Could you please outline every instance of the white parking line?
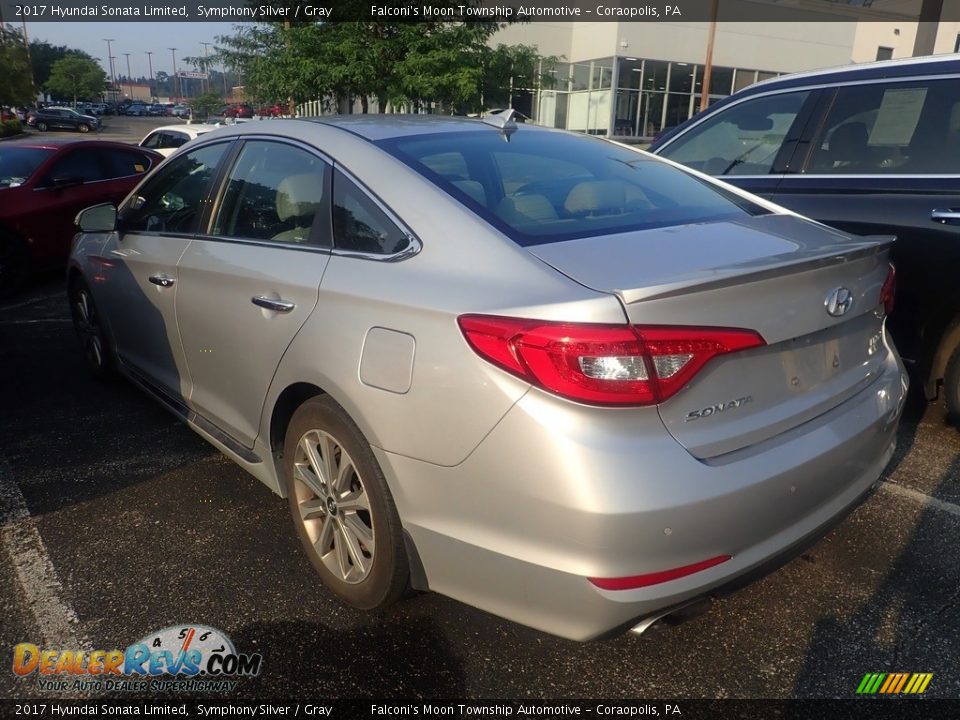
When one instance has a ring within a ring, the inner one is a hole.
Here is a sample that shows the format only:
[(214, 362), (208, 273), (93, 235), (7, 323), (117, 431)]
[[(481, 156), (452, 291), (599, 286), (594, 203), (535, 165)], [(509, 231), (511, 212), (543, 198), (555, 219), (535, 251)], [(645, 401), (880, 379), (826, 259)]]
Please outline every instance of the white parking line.
[(908, 487), (888, 481), (883, 481), (880, 485), (881, 490), (909, 499), (922, 505), (928, 506), (960, 518), (960, 505), (938, 499), (926, 494)]
[(80, 634), (77, 614), (63, 596), (63, 586), (51, 561), (44, 543), (27, 508), (25, 500), (15, 480), (8, 461), (0, 456), (0, 545), (9, 558), (24, 596), (25, 606), (30, 610), (44, 645), (51, 648), (91, 650), (90, 642)]

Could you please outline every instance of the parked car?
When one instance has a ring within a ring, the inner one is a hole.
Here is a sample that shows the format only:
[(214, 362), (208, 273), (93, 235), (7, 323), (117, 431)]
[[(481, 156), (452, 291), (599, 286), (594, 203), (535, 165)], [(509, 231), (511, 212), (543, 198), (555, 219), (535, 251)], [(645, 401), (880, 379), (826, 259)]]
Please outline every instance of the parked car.
[(42, 109), (36, 109), (30, 112), (27, 119), (27, 124), (42, 132), (49, 130), (64, 129), (76, 130), (82, 133), (86, 133), (100, 128), (100, 121), (96, 116), (82, 114), (70, 108), (52, 107), (47, 107)]
[(250, 104), (243, 103), (224, 106), (218, 114), (222, 115), (225, 118), (234, 118), (249, 119), (254, 117), (254, 109)]
[(847, 511), (877, 480), (894, 449), (907, 378), (883, 324), (893, 298), (887, 238), (854, 238), (650, 156), (600, 139), (495, 119), (366, 115), (237, 125), (199, 138), (166, 161), (121, 203), (83, 211), (68, 273), (69, 303), (92, 370), (116, 368), (134, 379), (240, 465), (289, 500), (292, 520), (310, 560), (329, 589), (353, 606), (372, 610), (392, 603), (409, 587), (431, 589), (544, 631), (583, 640), (629, 626), (638, 629), (789, 553)]
[(148, 133), (138, 145), (153, 150), (164, 156), (168, 156), (185, 143), (201, 135), (216, 129), (217, 125), (198, 124), (161, 126)]
[(127, 105), (123, 110), (123, 114), (129, 116), (144, 116), (148, 114), (148, 108), (147, 104), (135, 102)]
[(24, 285), (32, 269), (63, 266), (69, 253), (71, 239), (74, 233), (73, 220), (79, 211), (92, 204), (102, 202), (119, 202), (162, 157), (152, 151), (136, 148), (124, 143), (97, 141), (31, 139), (0, 142), (0, 296), (9, 297)]
[(191, 110), (189, 106), (181, 104), (173, 105), (172, 111), (172, 115), (176, 117), (186, 118), (190, 116)]
[(147, 107), (146, 115), (156, 117), (163, 117), (166, 113), (166, 109), (164, 105), (158, 104), (153, 104)]
[(960, 61), (953, 55), (859, 65), (780, 77), (750, 87), (714, 105), (654, 144), (652, 152), (714, 176), (827, 224), (852, 233), (889, 233), (898, 236), (891, 253), (897, 270), (898, 307), (890, 319), (892, 334), (903, 356), (912, 360), (916, 378), (929, 400), (942, 391), (954, 420), (960, 419), (960, 239)]

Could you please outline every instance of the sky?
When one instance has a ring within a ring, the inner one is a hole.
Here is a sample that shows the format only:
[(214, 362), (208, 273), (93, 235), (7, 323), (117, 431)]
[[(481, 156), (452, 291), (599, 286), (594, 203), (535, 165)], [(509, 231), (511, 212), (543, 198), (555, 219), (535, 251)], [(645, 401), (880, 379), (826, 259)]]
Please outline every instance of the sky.
[(147, 51), (151, 51), (154, 76), (159, 71), (170, 73), (174, 64), (170, 47), (176, 47), (177, 70), (192, 70), (180, 61), (186, 56), (203, 56), (202, 42), (214, 43), (216, 36), (233, 34), (234, 23), (222, 22), (26, 22), (29, 38), (85, 51), (99, 61), (109, 76), (106, 37), (115, 40), (111, 43), (116, 75), (127, 75), (125, 52), (130, 54), (130, 73), (132, 77), (149, 77), (149, 69)]

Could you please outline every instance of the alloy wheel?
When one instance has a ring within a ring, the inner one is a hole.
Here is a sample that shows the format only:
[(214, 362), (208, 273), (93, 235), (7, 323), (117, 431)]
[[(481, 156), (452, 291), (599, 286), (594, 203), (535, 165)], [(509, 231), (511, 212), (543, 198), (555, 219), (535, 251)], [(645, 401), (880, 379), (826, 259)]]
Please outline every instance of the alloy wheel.
[(294, 460), (294, 488), (299, 514), (299, 518), (317, 556), (326, 568), (337, 578), (349, 584), (361, 583), (370, 574), (374, 561), (375, 540), (370, 511), (370, 503), (363, 480), (353, 460), (339, 441), (327, 432), (320, 430), (311, 430), (304, 434), (298, 443)]
[(103, 349), (99, 322), (93, 302), (85, 288), (81, 288), (76, 291), (74, 299), (74, 310), (75, 326), (89, 363), (95, 368), (103, 368)]

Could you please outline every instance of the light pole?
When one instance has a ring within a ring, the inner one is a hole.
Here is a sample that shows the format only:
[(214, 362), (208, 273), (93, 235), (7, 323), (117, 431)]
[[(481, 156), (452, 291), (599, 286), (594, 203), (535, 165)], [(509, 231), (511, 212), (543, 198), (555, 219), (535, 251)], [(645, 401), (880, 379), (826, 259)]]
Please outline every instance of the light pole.
[(129, 90), (129, 95), (132, 101), (133, 97), (133, 86), (131, 73), (130, 66), (130, 53), (126, 52), (122, 54), (124, 54), (126, 58), (127, 70), (127, 75)]
[(108, 51), (108, 58), (111, 82), (111, 90), (113, 91), (116, 85), (111, 44), (116, 39), (103, 39), (107, 43)]
[(150, 86), (149, 91), (151, 95), (151, 101), (154, 97), (153, 88), (153, 84), (154, 80), (152, 66), (152, 51), (144, 51), (148, 56), (148, 61), (150, 81)]
[(174, 88), (177, 95), (174, 102), (179, 102), (180, 98), (179, 96), (182, 91), (182, 88), (178, 82), (176, 62), (175, 53), (178, 48), (167, 48), (171, 50), (173, 62)]
[[(208, 46), (212, 44), (208, 42), (201, 42), (200, 44), (203, 46), (204, 50), (203, 54), (204, 60), (202, 69), (205, 74), (209, 75), (207, 59), (208, 53)], [(209, 76), (205, 80), (205, 86), (207, 93), (209, 90)]]

